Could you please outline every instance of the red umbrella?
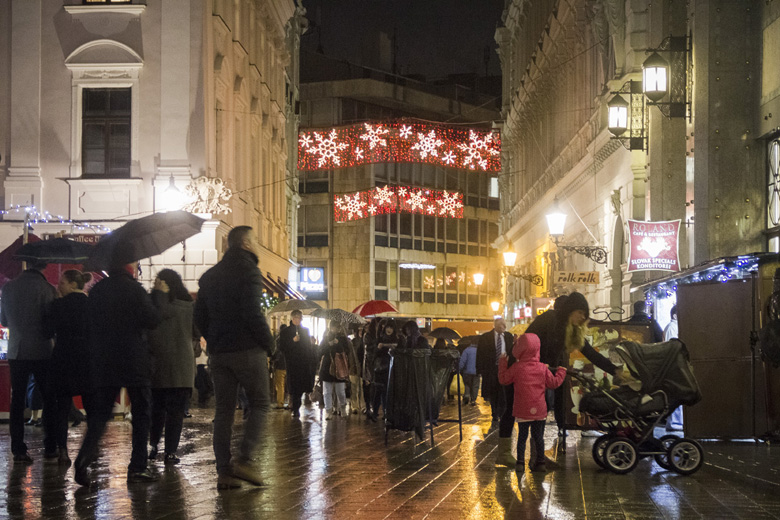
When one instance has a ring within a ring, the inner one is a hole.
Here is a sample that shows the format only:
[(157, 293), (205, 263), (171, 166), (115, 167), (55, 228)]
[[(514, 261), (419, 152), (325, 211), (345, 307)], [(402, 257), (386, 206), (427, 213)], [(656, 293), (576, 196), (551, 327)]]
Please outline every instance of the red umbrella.
[(399, 312), (396, 308), (386, 300), (371, 300), (364, 303), (355, 308), (352, 312), (364, 317), (368, 316), (372, 316), (383, 313), (392, 312)]

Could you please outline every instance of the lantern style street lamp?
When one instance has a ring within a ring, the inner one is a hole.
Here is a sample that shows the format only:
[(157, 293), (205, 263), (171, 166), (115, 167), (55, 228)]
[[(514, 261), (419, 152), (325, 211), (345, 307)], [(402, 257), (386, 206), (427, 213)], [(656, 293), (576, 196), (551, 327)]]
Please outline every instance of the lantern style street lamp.
[(607, 264), (607, 254), (605, 248), (601, 246), (597, 246), (575, 245), (577, 246), (564, 245), (559, 243), (564, 234), (566, 215), (559, 209), (557, 199), (554, 203), (553, 211), (546, 215), (549, 231), (557, 248), (583, 255), (595, 262), (601, 264)]
[(628, 122), (629, 104), (620, 94), (616, 95), (607, 103), (608, 107), (608, 131), (613, 135), (617, 137), (621, 136), (628, 128)]
[(500, 306), (500, 302), (498, 301), (492, 301), (490, 305), (491, 305), (491, 309), (492, 309), (494, 313), (498, 313)]
[(475, 285), (479, 287), (483, 284), (485, 275), (482, 273), (474, 273), (473, 276), (473, 280)]
[(554, 203), (553, 211), (546, 216), (549, 232), (552, 237), (556, 241), (562, 237), (564, 233), (565, 223), (567, 215), (561, 211), (558, 205), (557, 198)]
[(643, 62), (643, 93), (653, 102), (659, 102), (667, 93), (669, 89), (668, 81), (669, 63), (656, 52), (654, 52)]
[(504, 262), (505, 267), (512, 267), (515, 265), (517, 254), (512, 245), (510, 241), (507, 250), (503, 252), (503, 256)]

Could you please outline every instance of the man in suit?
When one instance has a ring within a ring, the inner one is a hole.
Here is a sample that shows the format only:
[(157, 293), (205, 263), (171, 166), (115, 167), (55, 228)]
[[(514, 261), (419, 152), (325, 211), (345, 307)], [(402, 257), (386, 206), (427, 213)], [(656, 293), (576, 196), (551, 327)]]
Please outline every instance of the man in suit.
[(511, 439), (514, 422), (512, 414), (514, 395), (513, 385), (502, 386), (498, 380), (498, 361), (501, 355), (507, 354), (509, 367), (515, 362), (512, 352), (514, 338), (511, 333), (506, 332), (506, 324), (503, 318), (496, 318), (492, 330), (480, 336), (477, 347), (477, 371), (482, 377), (482, 396), (491, 403), (493, 421), (499, 421), (499, 447), (496, 465), (514, 466), (517, 462), (512, 455), (512, 444)]

